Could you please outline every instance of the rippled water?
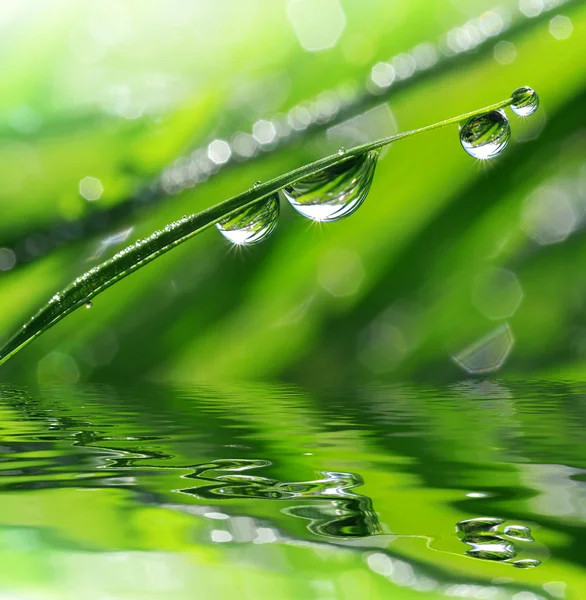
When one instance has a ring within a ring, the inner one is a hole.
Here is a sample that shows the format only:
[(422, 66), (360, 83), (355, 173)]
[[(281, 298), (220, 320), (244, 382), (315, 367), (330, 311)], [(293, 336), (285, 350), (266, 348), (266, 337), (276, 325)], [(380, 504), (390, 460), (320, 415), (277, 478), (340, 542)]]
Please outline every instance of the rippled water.
[(310, 599), (401, 598), (583, 598), (586, 590), (586, 446), (586, 385), (475, 380), (444, 387), (374, 384), (352, 389), (311, 391), (289, 386), (263, 384), (216, 387), (142, 387), (0, 388), (1, 447), (0, 468), (0, 598), (131, 598)]

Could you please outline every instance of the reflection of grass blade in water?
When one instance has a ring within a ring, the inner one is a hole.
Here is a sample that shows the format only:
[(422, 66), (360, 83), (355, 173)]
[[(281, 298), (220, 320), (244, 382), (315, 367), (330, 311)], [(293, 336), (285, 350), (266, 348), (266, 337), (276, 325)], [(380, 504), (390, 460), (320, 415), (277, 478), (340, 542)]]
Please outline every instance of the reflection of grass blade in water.
[(251, 460), (238, 460), (234, 461), (216, 461), (196, 467), (195, 472), (187, 477), (204, 483), (181, 491), (208, 500), (248, 498), (271, 500), (283, 500), (293, 502), (303, 500), (305, 504), (289, 506), (283, 512), (292, 516), (309, 520), (308, 530), (317, 535), (336, 537), (364, 537), (382, 532), (370, 498), (354, 492), (352, 488), (363, 485), (362, 477), (353, 473), (323, 472), (324, 479), (299, 482), (282, 482), (259, 476), (245, 475), (241, 471), (267, 466), (267, 461)]
[[(439, 122), (422, 128), (405, 132), (334, 154), (292, 171), (263, 184), (259, 184), (236, 196), (199, 213), (184, 217), (155, 232), (150, 236), (133, 244), (106, 261), (84, 273), (63, 290), (53, 296), (43, 308), (8, 341), (0, 351), (0, 365), (33, 340), (72, 312), (83, 306), (91, 307), (91, 298), (210, 226), (237, 218), (244, 210), (250, 221), (249, 209), (288, 186), (292, 186), (325, 171), (339, 166), (346, 162), (354, 167), (357, 159), (401, 139), (471, 119), (511, 105), (514, 101), (514, 97), (484, 108)], [(359, 202), (354, 202), (349, 210), (338, 217), (351, 212), (362, 202), (363, 197), (354, 190), (352, 198), (358, 198)], [(368, 186), (372, 177), (368, 177)]]

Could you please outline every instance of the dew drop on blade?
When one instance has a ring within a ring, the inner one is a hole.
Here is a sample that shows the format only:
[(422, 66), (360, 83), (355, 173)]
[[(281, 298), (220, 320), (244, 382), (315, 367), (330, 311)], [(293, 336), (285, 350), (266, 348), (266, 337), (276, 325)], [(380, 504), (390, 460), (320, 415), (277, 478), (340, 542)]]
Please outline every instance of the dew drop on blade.
[(469, 119), (462, 127), (460, 131), (460, 137), (461, 145), (468, 154), (475, 158), (482, 160), (492, 159), (501, 154), (507, 146), (511, 136), (510, 126), (504, 111), (498, 110), (486, 114)]
[(93, 305), (92, 301), (91, 300), (87, 300), (85, 303), (85, 308), (87, 309), (91, 309)]
[(262, 241), (268, 237), (276, 227), (280, 210), (279, 198), (277, 194), (273, 194), (258, 204), (253, 205), (240, 211), (236, 214), (217, 223), (217, 227), (221, 234), (231, 242), (237, 245), (251, 245)]
[(512, 111), (517, 115), (523, 117), (533, 115), (539, 107), (539, 96), (532, 88), (526, 86), (518, 88), (514, 91), (511, 97), (513, 101), (511, 105)]
[(373, 179), (379, 151), (372, 151), (367, 153), (347, 159), (340, 163), (305, 178), (283, 189), (283, 194), (297, 212), (310, 219), (321, 222), (330, 222), (339, 220), (355, 212), (365, 199), (368, 194)]

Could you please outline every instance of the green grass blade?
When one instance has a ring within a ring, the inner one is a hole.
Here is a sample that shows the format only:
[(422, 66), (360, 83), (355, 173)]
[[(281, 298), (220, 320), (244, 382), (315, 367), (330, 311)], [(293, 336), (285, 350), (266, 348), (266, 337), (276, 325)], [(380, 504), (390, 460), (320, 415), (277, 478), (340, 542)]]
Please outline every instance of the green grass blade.
[(53, 296), (44, 307), (5, 344), (0, 351), (0, 365), (51, 327), (71, 313), (86, 304), (94, 297), (109, 287), (190, 238), (227, 217), (259, 202), (268, 196), (305, 177), (341, 163), (349, 158), (377, 149), (404, 138), (459, 122), (510, 105), (513, 100), (509, 98), (493, 105), (418, 129), (405, 132), (353, 148), (315, 161), (248, 190), (199, 213), (183, 217), (119, 252), (110, 259), (91, 269), (76, 279), (64, 289)]

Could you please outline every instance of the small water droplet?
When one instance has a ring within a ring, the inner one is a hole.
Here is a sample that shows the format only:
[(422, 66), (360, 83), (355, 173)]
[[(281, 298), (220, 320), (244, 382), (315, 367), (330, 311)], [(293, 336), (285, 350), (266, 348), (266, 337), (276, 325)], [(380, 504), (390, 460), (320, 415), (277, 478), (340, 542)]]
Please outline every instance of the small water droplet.
[(321, 222), (330, 222), (339, 220), (355, 212), (365, 199), (368, 194), (373, 178), (378, 156), (378, 151), (372, 151), (352, 158), (307, 177), (283, 189), (283, 194), (297, 212), (310, 219)]
[(93, 305), (93, 304), (91, 300), (87, 300), (89, 301), (86, 301), (85, 306), (86, 309), (91, 309)]
[(531, 535), (531, 531), (528, 527), (520, 525), (512, 525), (505, 527), (504, 532), (507, 536), (513, 539), (521, 541), (534, 541)]
[(256, 189), (261, 186), (262, 182), (260, 180), (256, 181), (253, 185), (253, 189)]
[(541, 561), (537, 559), (521, 559), (523, 560), (518, 560), (512, 563), (514, 567), (519, 568), (527, 569), (528, 568), (534, 568), (540, 565)]
[(524, 86), (515, 90), (512, 95), (513, 102), (511, 106), (512, 111), (517, 115), (523, 117), (531, 115), (539, 108), (539, 96), (531, 87)]
[(279, 198), (277, 194), (273, 194), (259, 204), (255, 204), (239, 212), (235, 215), (221, 221), (216, 225), (221, 234), (228, 240), (237, 245), (251, 245), (262, 241), (269, 236), (276, 227), (280, 210)]
[(468, 154), (477, 159), (485, 160), (494, 158), (503, 152), (507, 146), (511, 136), (510, 126), (504, 111), (498, 110), (469, 119), (462, 127), (460, 131), (460, 137), (461, 145)]
[(340, 156), (344, 155), (346, 151), (344, 147), (340, 147), (337, 152)]

